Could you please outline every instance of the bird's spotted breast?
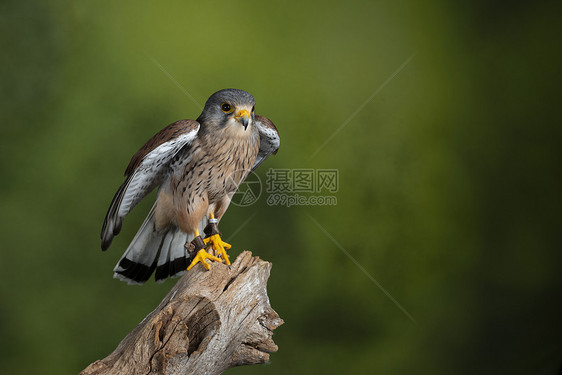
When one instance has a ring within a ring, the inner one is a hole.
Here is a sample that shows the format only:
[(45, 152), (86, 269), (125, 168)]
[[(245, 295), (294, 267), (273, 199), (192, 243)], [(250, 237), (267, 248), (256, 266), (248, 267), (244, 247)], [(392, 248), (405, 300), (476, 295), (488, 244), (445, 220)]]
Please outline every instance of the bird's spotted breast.
[(191, 206), (195, 201), (206, 200), (210, 204), (217, 202), (226, 196), (235, 192), (240, 184), (247, 176), (255, 160), (259, 150), (259, 136), (251, 133), (247, 137), (243, 138), (222, 137), (218, 138), (207, 137), (198, 139), (190, 150), (191, 158), (184, 166), (172, 187), (175, 192), (179, 193), (182, 198), (182, 203), (187, 203), (187, 210), (191, 211)]

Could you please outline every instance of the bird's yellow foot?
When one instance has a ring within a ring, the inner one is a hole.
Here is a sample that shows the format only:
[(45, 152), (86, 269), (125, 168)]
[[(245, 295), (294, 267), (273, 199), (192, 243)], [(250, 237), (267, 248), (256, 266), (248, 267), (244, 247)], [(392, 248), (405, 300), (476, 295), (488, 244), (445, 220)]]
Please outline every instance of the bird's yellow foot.
[(200, 262), (208, 271), (210, 269), (210, 265), (205, 261), (208, 259), (215, 261), (221, 262), (223, 261), (219, 258), (206, 252), (204, 248), (205, 248), (205, 244), (198, 231), (195, 231), (195, 237), (192, 241), (185, 244), (187, 251), (193, 259), (187, 270), (189, 270), (195, 265)]
[(206, 259), (209, 259), (215, 261), (221, 262), (221, 259), (217, 257), (206, 252), (205, 249), (200, 249), (187, 269), (188, 271), (195, 265), (200, 262), (208, 271), (210, 269), (210, 265), (206, 262)]
[(231, 245), (225, 242), (221, 239), (219, 234), (215, 234), (210, 236), (209, 236), (203, 240), (205, 244), (211, 244), (213, 250), (224, 259), (226, 265), (230, 265), (231, 264), (227, 255), (226, 250), (230, 249)]

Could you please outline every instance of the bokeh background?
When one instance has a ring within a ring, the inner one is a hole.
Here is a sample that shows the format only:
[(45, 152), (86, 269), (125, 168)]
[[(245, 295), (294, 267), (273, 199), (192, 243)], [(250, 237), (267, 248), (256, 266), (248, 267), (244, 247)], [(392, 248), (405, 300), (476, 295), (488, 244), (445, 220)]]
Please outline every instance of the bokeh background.
[[(500, 2), (280, 1), (95, 1), (1, 2), (1, 103), (0, 372), (4, 374), (72, 374), (110, 353), (124, 336), (154, 308), (176, 280), (136, 287), (112, 279), (112, 269), (151, 207), (150, 198), (134, 210), (108, 252), (100, 252), (99, 231), (108, 206), (131, 155), (156, 131), (177, 119), (198, 117), (201, 105), (212, 92), (229, 87), (245, 89), (257, 97), (256, 111), (272, 119), (282, 135), (281, 150), (258, 170), (263, 180), (268, 168), (326, 168), (340, 171), (336, 206), (268, 206), (265, 194), (251, 207), (231, 207), (220, 227), (233, 244), (232, 257), (247, 248), (274, 264), (268, 288), (271, 303), (286, 323), (274, 332), (279, 351), (271, 356), (270, 364), (229, 370), (230, 374), (372, 373), (377, 374), (557, 374), (562, 360), (561, 134), (560, 98), (562, 56), (560, 2)], [(402, 311), (377, 283), (403, 307)]]

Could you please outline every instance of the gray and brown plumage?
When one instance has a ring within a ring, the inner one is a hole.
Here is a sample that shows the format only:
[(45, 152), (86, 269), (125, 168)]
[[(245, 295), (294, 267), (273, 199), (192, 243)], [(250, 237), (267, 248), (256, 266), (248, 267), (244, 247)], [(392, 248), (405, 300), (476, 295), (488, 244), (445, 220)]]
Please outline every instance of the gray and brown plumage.
[[(190, 258), (183, 246), (191, 241), (196, 246), (197, 256), (192, 263), (200, 261), (208, 268), (205, 258), (229, 262), (223, 249), (221, 259), (205, 253), (203, 242), (198, 236), (211, 218), (213, 223), (221, 219), (228, 207), (231, 199), (241, 182), (270, 155), (276, 153), (280, 142), (277, 129), (269, 119), (254, 114), (254, 97), (245, 91), (234, 89), (226, 89), (214, 93), (207, 101), (201, 115), (195, 120), (180, 120), (164, 128), (150, 139), (132, 158), (125, 172), (126, 179), (113, 198), (101, 230), (102, 250), (106, 250), (121, 229), (123, 219), (147, 194), (158, 187), (157, 199), (146, 219), (115, 268), (114, 277), (132, 283), (145, 283), (154, 271), (156, 282), (186, 272)], [(230, 247), (216, 234), (205, 239), (215, 248)]]

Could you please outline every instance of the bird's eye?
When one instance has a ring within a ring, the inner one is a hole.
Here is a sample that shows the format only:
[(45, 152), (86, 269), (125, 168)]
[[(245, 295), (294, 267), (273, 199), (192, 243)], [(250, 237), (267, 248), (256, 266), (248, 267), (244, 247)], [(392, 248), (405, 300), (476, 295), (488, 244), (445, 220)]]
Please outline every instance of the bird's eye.
[(231, 112), (231, 108), (230, 104), (226, 103), (222, 103), (221, 106), (222, 111), (226, 113)]

